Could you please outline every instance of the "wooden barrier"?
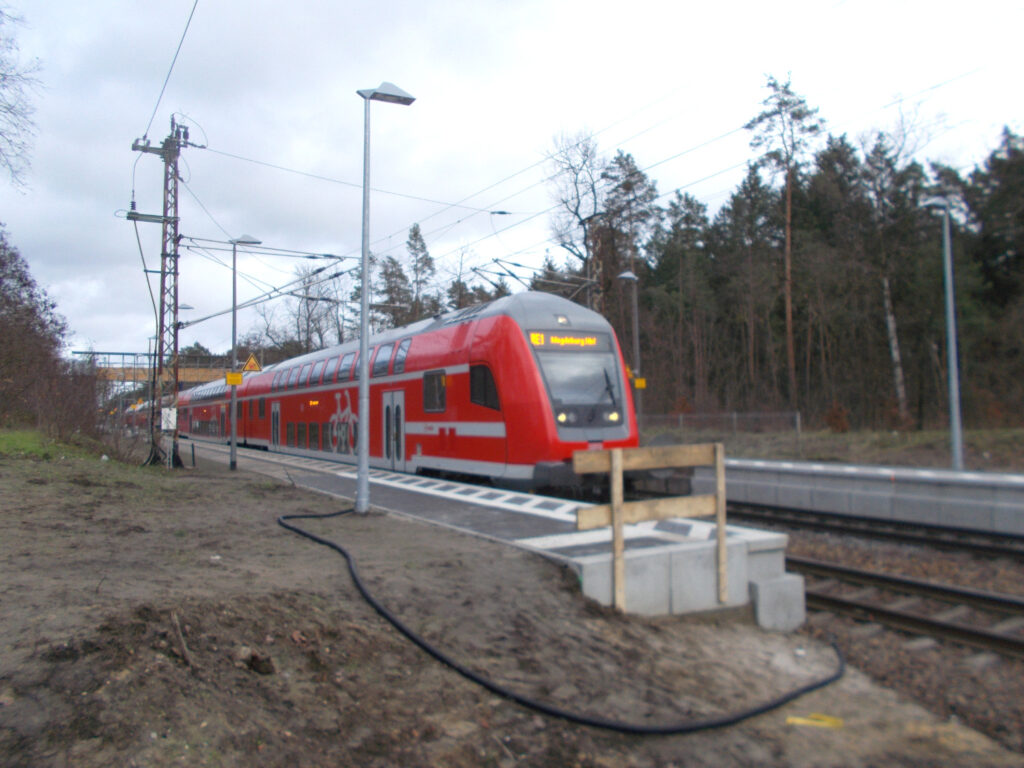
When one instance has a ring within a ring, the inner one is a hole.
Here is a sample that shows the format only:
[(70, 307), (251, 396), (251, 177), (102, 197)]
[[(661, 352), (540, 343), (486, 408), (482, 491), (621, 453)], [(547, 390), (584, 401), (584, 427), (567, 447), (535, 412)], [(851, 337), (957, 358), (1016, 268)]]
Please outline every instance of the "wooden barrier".
[[(723, 604), (727, 602), (728, 592), (726, 553), (726, 538), (724, 448), (721, 443), (708, 444), (664, 446), (630, 449), (575, 451), (573, 463), (575, 473), (610, 473), (611, 504), (577, 509), (577, 530), (587, 530), (611, 525), (613, 548), (613, 604), (617, 610), (625, 611), (624, 525), (659, 519), (699, 517), (714, 515), (716, 519), (718, 601)], [(678, 497), (629, 502), (623, 502), (623, 471), (714, 465), (716, 480), (715, 494)]]

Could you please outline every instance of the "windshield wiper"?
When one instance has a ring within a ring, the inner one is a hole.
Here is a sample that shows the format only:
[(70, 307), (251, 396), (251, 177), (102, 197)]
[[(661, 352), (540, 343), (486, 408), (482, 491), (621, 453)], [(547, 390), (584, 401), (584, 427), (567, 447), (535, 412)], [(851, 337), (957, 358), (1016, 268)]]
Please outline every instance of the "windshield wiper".
[(614, 389), (610, 378), (607, 369), (602, 369), (606, 384), (605, 388), (610, 398), (613, 408), (618, 408), (615, 396)]

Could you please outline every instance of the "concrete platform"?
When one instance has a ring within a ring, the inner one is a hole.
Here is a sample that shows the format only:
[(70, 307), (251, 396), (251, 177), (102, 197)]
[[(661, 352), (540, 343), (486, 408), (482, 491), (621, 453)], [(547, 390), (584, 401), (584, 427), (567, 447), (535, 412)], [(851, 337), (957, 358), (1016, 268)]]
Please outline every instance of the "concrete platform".
[[(726, 459), (727, 501), (871, 518), (880, 520), (947, 527), (1011, 536), (1024, 536), (1024, 475), (1017, 474), (804, 462)], [(714, 489), (714, 475), (705, 468), (697, 468), (691, 481), (695, 493), (707, 493)]]
[[(759, 626), (788, 632), (803, 623), (805, 611), (802, 577), (785, 573), (785, 551), (789, 538), (783, 534), (736, 526), (727, 527), (728, 602), (723, 606), (717, 599), (716, 525), (712, 522), (676, 519), (627, 526), (625, 530), (626, 612), (644, 615), (682, 614), (753, 605)], [(587, 503), (374, 469), (370, 473), (371, 506), (529, 550), (563, 563), (577, 572), (584, 595), (608, 606), (612, 603), (611, 528), (575, 531), (576, 509)], [(296, 485), (318, 492), (351, 499), (355, 495), (356, 468), (316, 459), (238, 449), (239, 467), (265, 473), (284, 466)], [(228, 447), (196, 442), (197, 453), (227, 461)]]

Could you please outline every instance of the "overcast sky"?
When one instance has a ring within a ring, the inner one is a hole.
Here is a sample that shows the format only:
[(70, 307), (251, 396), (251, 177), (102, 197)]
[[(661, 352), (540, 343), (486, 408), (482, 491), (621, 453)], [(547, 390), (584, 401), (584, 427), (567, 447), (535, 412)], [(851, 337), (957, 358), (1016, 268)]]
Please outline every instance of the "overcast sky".
[[(909, 119), (922, 145), (917, 159), (943, 161), (968, 171), (996, 148), (1003, 125), (1023, 131), (1019, 51), (1024, 2), (933, 2), (670, 2), (583, 0), (319, 0), (200, 0), (162, 100), (157, 100), (194, 1), (6, 0), (7, 9), (25, 19), (15, 30), (23, 59), (40, 59), (42, 87), (35, 96), (37, 132), (25, 190), (0, 182), (0, 221), (72, 328), (70, 350), (145, 351), (155, 331), (153, 311), (133, 226), (122, 217), (134, 195), (140, 212), (160, 213), (163, 169), (158, 156), (132, 152), (132, 142), (145, 136), (156, 146), (169, 132), (171, 116), (189, 126), (191, 141), (208, 147), (182, 150), (181, 234), (219, 241), (249, 233), (276, 248), (358, 257), (360, 245), (363, 101), (355, 92), (390, 80), (417, 98), (411, 107), (373, 104), (371, 238), (375, 252), (404, 256), (408, 228), (418, 221), (441, 275), (450, 275), (462, 253), (467, 266), (487, 266), (494, 257), (538, 265), (547, 251), (564, 260), (550, 238), (545, 158), (557, 134), (593, 133), (602, 152), (629, 151), (665, 195), (681, 187), (717, 210), (738, 182), (753, 154), (742, 125), (761, 110), (766, 74), (792, 78), (793, 88), (821, 112), (829, 132), (857, 137)], [(198, 317), (231, 307), (231, 270), (198, 253), (182, 251), (179, 301), (196, 307), (181, 316)], [(239, 256), (239, 301), (260, 293), (266, 283), (285, 284), (298, 263), (292, 258)], [(180, 345), (199, 341), (218, 353), (230, 349), (230, 317), (185, 328)], [(159, 267), (160, 227), (138, 225), (148, 267)], [(239, 315), (240, 335), (258, 322), (249, 310)]]

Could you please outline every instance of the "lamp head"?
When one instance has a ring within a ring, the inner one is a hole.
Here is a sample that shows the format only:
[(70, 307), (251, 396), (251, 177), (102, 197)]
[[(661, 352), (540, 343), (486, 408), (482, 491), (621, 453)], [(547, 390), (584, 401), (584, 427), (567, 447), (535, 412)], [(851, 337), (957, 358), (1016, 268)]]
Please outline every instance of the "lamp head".
[(357, 93), (366, 100), (372, 100), (403, 105), (409, 105), (415, 101), (415, 97), (411, 95), (392, 83), (383, 81), (379, 87), (372, 89), (366, 89), (358, 90)]

